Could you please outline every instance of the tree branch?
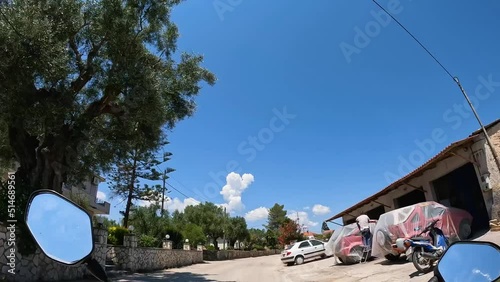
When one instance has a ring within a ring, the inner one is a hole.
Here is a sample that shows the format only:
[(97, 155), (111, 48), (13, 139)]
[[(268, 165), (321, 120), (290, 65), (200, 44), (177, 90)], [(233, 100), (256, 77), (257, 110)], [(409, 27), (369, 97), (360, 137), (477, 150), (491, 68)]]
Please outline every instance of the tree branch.
[(85, 70), (85, 66), (83, 62), (81, 53), (79, 51), (75, 40), (75, 36), (74, 35), (70, 37), (69, 41), (69, 45), (73, 52), (74, 52), (76, 59), (76, 63), (81, 75)]
[(89, 53), (87, 57), (87, 61), (86, 66), (84, 71), (80, 73), (79, 77), (74, 81), (71, 84), (71, 91), (74, 95), (75, 94), (81, 91), (81, 90), (92, 78), (94, 74), (93, 62), (94, 58), (98, 55), (99, 52), (101, 47), (102, 47), (106, 40), (106, 38), (103, 38), (101, 42), (97, 45), (93, 45), (93, 46)]

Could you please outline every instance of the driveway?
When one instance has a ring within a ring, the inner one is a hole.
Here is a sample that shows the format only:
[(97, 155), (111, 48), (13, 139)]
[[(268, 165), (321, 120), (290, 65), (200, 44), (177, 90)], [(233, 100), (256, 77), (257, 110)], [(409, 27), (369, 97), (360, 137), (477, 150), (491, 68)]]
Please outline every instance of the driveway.
[[(428, 281), (432, 276), (432, 272), (421, 276), (416, 270), (411, 262), (402, 261), (396, 263), (387, 261), (383, 259), (377, 259), (363, 264), (347, 265), (335, 265), (335, 258), (330, 258), (304, 263), (303, 265), (288, 267), (281, 263), (279, 255), (228, 261), (209, 262), (176, 269), (171, 269), (155, 273), (127, 275), (113, 281), (159, 281), (192, 282), (205, 281), (230, 282), (235, 281), (240, 282), (265, 282), (269, 281), (284, 282), (315, 282), (338, 281), (342, 282), (373, 281), (409, 281), (413, 282)], [(477, 240), (494, 242), (500, 245), (500, 231), (486, 234), (476, 239)]]

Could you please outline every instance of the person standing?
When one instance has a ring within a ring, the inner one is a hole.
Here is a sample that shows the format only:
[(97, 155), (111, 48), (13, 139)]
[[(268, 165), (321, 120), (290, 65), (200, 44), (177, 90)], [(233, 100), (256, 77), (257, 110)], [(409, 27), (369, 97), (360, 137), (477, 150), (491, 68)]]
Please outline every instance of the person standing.
[(356, 222), (358, 227), (361, 232), (362, 237), (363, 245), (366, 246), (366, 251), (371, 251), (372, 241), (372, 236), (370, 228), (370, 223), (373, 222), (367, 215), (363, 214), (356, 218)]

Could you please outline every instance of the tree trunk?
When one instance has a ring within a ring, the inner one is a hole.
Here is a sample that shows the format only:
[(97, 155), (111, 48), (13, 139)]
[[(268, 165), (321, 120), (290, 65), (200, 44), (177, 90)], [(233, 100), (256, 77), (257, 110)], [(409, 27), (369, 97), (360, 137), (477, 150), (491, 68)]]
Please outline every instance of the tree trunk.
[(63, 132), (57, 136), (51, 135), (46, 136), (42, 142), (35, 136), (30, 135), (23, 127), (21, 121), (17, 124), (9, 127), (9, 139), (10, 145), (13, 149), (20, 166), (16, 173), (16, 178), (17, 182), (24, 182), (30, 191), (25, 192), (30, 192), (41, 189), (50, 189), (62, 194), (62, 184), (66, 178), (69, 164), (67, 159), (68, 155), (65, 149), (71, 147), (75, 150), (77, 149), (70, 143), (69, 132), (63, 129)]

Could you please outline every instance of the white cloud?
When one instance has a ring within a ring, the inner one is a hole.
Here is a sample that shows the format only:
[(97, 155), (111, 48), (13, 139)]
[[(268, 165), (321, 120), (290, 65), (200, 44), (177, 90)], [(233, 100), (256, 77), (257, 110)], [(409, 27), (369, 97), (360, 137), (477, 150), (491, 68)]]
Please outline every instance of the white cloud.
[[(169, 212), (173, 212), (176, 210), (183, 212), (186, 207), (189, 206), (194, 206), (200, 204), (200, 202), (193, 198), (186, 198), (183, 200), (178, 199), (180, 198), (175, 198), (165, 197), (164, 205), (164, 209), (168, 210)], [(148, 207), (155, 202), (153, 201), (147, 201), (139, 200), (136, 204), (140, 206), (147, 207)], [(161, 206), (161, 200), (157, 203)]]
[(307, 206), (302, 209), (306, 210), (310, 210), (310, 208), (311, 207)]
[(104, 201), (106, 200), (106, 194), (104, 192), (100, 191), (98, 191), (96, 197), (98, 199)]
[(244, 204), (243, 204), (241, 196), (244, 190), (248, 188), (254, 181), (254, 175), (246, 173), (240, 176), (240, 174), (232, 172), (227, 175), (226, 180), (227, 184), (223, 187), (220, 193), (223, 197), (226, 202), (222, 206), (226, 208), (228, 212), (236, 211), (240, 211), (244, 209)]
[(186, 207), (189, 206), (195, 206), (201, 203), (193, 198), (187, 198), (182, 201), (181, 200), (177, 198), (174, 198), (167, 201), (167, 207), (168, 211), (172, 212), (176, 210), (183, 212)]
[(330, 208), (326, 206), (324, 206), (320, 204), (317, 204), (313, 206), (312, 211), (315, 215), (324, 215), (330, 213)]
[(268, 218), (269, 211), (270, 210), (264, 207), (260, 207), (246, 213), (245, 215), (245, 219), (250, 222), (262, 220)]
[(302, 225), (303, 225), (308, 228), (313, 227), (318, 225), (318, 222), (315, 222), (309, 219), (309, 216), (307, 212), (303, 211), (299, 211), (299, 212), (291, 210), (292, 211), (288, 211), (287, 217), (288, 217), (293, 220), (297, 220), (297, 214), (299, 218), (299, 224)]

